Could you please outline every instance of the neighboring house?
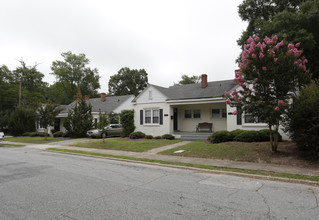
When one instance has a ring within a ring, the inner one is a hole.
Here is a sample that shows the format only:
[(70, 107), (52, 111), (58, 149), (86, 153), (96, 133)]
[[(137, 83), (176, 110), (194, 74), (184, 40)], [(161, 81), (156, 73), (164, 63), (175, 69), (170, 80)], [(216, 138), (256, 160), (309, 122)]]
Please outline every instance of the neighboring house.
[[(199, 123), (207, 122), (213, 124), (212, 131), (227, 130), (229, 131), (237, 129), (256, 130), (268, 128), (266, 124), (260, 123), (253, 123), (250, 117), (243, 115), (233, 115), (232, 112), (237, 109), (225, 104), (225, 91), (229, 92), (237, 87), (233, 80), (207, 82), (207, 74), (202, 74), (202, 83), (182, 85), (176, 85), (166, 88), (150, 84), (133, 100), (134, 106), (134, 122), (136, 127), (135, 131), (140, 131), (146, 134), (157, 136), (169, 133), (179, 137), (183, 133), (196, 133), (196, 128)], [(203, 132), (199, 131), (198, 133), (206, 132), (203, 128)]]
[[(90, 99), (90, 97), (86, 95), (85, 98), (86, 102), (92, 106), (92, 110), (91, 112), (93, 116), (95, 122), (99, 122), (99, 112), (108, 114), (110, 113), (114, 113), (118, 115), (122, 110), (129, 110), (133, 109), (133, 106), (132, 101), (135, 97), (134, 95), (114, 96), (106, 96), (106, 94), (102, 92), (100, 98), (94, 98)], [(64, 106), (61, 106), (62, 108), (61, 112), (57, 115), (55, 124), (54, 129), (54, 131), (61, 131), (65, 132), (66, 131), (63, 125), (63, 124), (65, 120), (68, 115), (69, 110), (73, 109), (76, 104), (76, 100), (68, 105)]]

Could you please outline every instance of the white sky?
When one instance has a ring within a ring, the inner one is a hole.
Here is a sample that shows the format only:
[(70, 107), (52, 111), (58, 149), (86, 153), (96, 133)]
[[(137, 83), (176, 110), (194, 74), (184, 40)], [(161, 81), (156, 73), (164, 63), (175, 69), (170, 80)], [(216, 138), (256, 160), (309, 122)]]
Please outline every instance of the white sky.
[(55, 80), (50, 68), (53, 61), (62, 60), (61, 53), (69, 51), (76, 54), (83, 53), (90, 59), (90, 67), (99, 69), (101, 87), (100, 92), (108, 92), (107, 86), (110, 76), (116, 74), (120, 68), (125, 67), (132, 69), (145, 69), (149, 78), (149, 83), (167, 87), (180, 80), (182, 74), (193, 75), (208, 74), (208, 81), (234, 79), (234, 71), (237, 67), (235, 60), (240, 53), (240, 49), (236, 42), (247, 25), (238, 16), (237, 7), (243, 0), (226, 0), (222, 1), (210, 0), (107, 0), (0, 0), (1, 11), (0, 16), (0, 65), (6, 65), (12, 70), (19, 66), (18, 60), (24, 59), (29, 67), (39, 62), (38, 70), (45, 75), (44, 81), (52, 84)]

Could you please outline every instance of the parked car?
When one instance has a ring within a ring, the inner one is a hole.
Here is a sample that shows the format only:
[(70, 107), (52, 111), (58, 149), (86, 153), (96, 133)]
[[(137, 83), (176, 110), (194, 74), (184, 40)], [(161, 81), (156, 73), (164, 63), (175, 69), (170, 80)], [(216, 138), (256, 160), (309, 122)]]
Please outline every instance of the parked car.
[[(121, 136), (122, 131), (123, 129), (121, 124), (111, 124), (105, 127), (106, 133), (105, 137), (106, 136)], [(102, 134), (102, 129), (91, 129), (93, 130), (89, 130), (87, 133), (88, 136), (94, 138), (102, 138), (104, 134)]]
[(0, 141), (3, 141), (4, 139), (4, 132), (0, 132)]

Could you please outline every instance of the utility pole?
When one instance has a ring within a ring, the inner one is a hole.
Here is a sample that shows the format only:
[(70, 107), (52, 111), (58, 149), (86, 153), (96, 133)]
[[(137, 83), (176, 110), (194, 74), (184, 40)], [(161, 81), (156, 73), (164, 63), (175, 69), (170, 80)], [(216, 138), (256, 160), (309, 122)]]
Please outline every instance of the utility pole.
[(19, 87), (19, 111), (21, 111), (21, 90), (22, 84), (20, 80)]

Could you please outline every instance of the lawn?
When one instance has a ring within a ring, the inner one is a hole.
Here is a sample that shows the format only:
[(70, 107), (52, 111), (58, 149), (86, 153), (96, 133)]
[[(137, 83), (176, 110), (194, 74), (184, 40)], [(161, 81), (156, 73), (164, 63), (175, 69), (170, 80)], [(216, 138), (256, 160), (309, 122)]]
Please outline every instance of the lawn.
[[(256, 162), (260, 160), (267, 162), (269, 162), (271, 158), (267, 155), (261, 154), (259, 153), (264, 150), (266, 146), (260, 145), (252, 145), (248, 146), (242, 145), (240, 146), (232, 145), (232, 143), (222, 144), (212, 144), (206, 141), (195, 141), (188, 144), (175, 148), (167, 150), (160, 153), (163, 154), (181, 156), (193, 157), (208, 158), (213, 158), (233, 160), (241, 161)], [(173, 153), (179, 150), (185, 150), (181, 153)]]
[(121, 150), (125, 151), (142, 152), (152, 149), (170, 144), (173, 144), (177, 142), (180, 142), (180, 140), (150, 140), (140, 139), (134, 140), (126, 138), (118, 138), (114, 139), (105, 139), (105, 143), (101, 140), (95, 141), (76, 144), (73, 146), (82, 147), (92, 148), (103, 149)]
[(54, 142), (63, 141), (67, 139), (65, 138), (56, 138), (48, 137), (46, 141), (44, 138), (45, 137), (7, 137), (6, 136), (5, 141), (14, 142), (26, 143), (39, 144), (44, 144)]
[(0, 141), (0, 147), (22, 147), (26, 145), (18, 144), (13, 144), (1, 143)]

